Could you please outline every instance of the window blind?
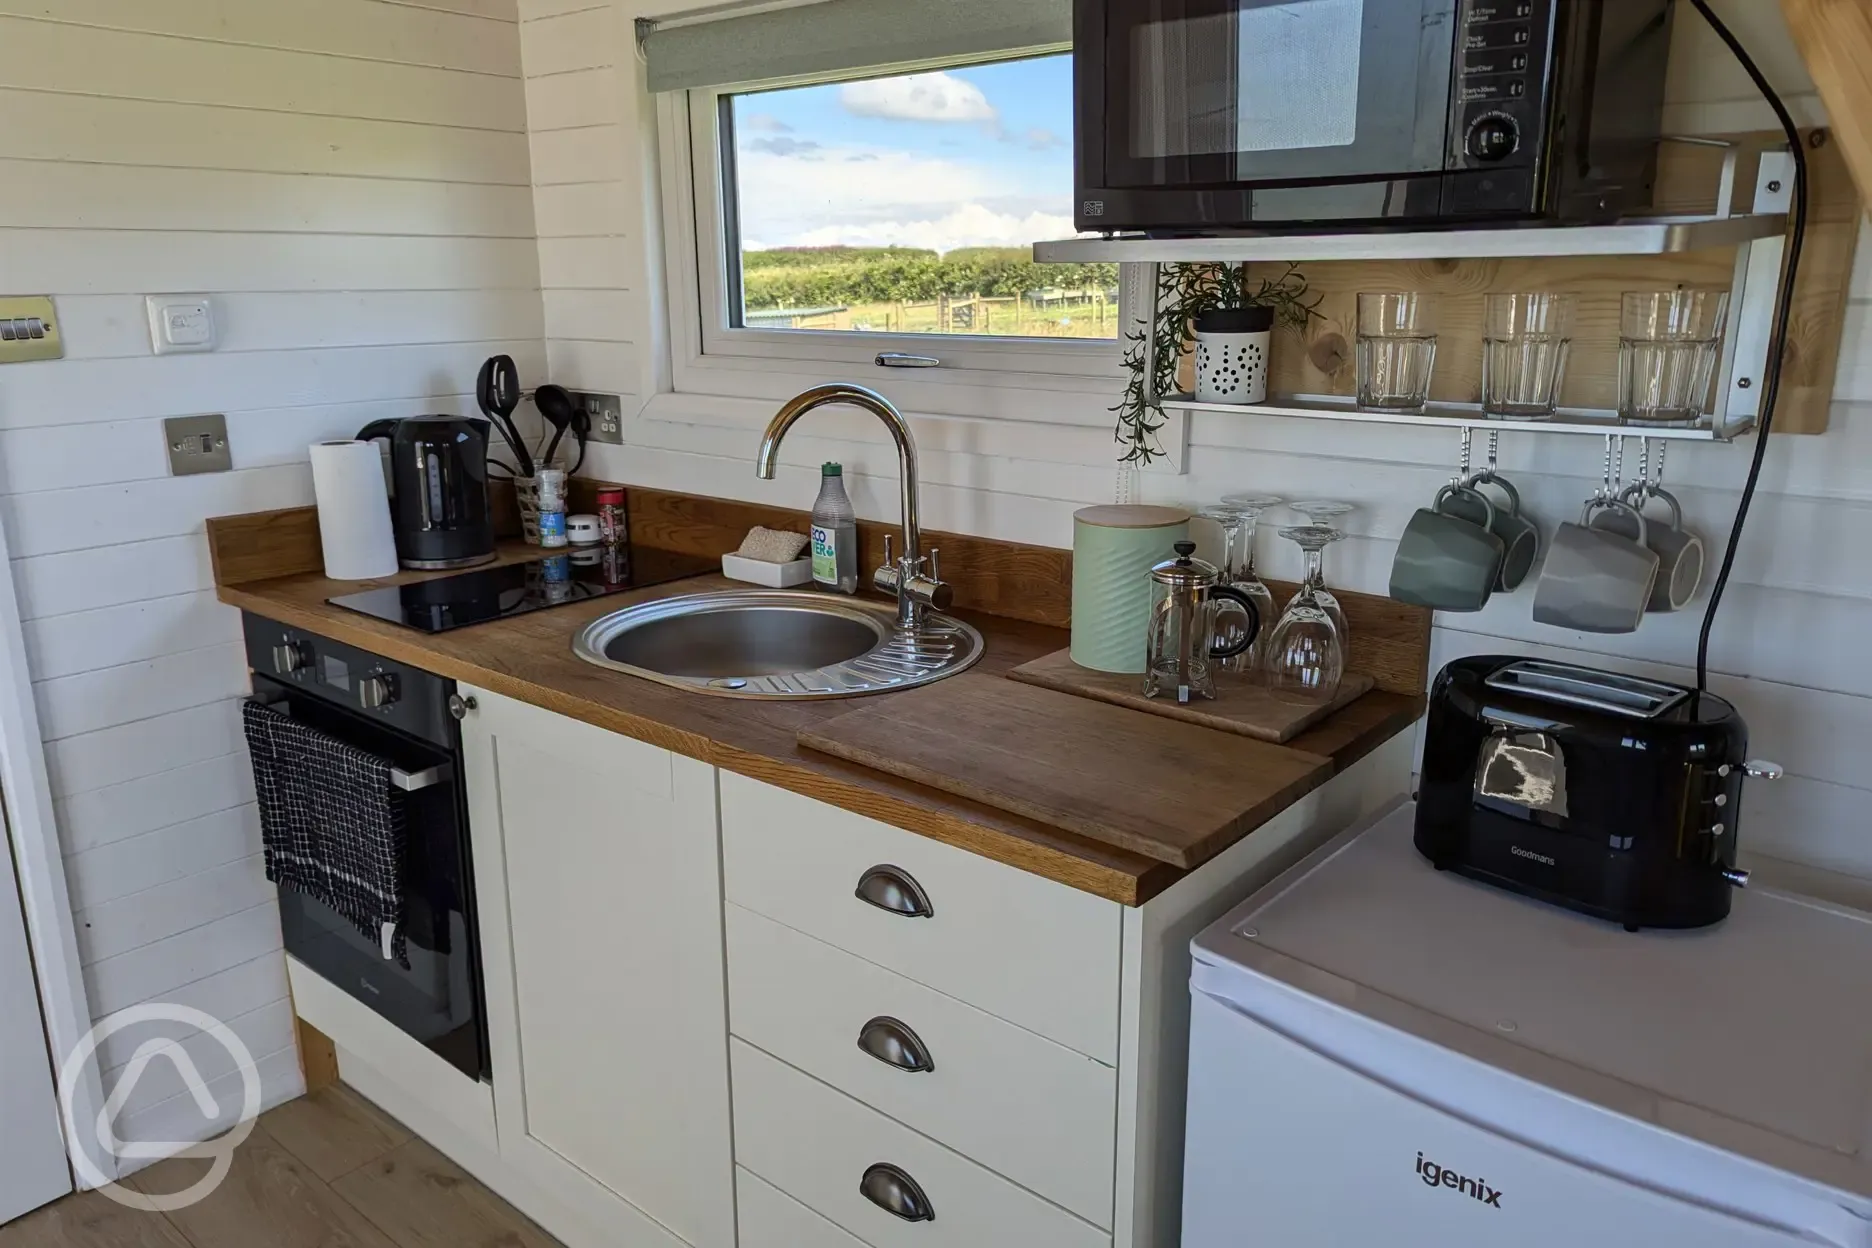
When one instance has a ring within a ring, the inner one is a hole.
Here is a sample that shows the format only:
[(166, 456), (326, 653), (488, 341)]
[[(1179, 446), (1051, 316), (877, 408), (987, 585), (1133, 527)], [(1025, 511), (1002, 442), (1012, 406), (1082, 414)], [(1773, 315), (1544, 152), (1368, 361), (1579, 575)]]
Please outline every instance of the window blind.
[(902, 64), (1070, 47), (1072, 36), (1072, 0), (824, 0), (814, 4), (674, 25), (651, 25), (643, 39), (649, 89), (658, 92), (810, 77)]

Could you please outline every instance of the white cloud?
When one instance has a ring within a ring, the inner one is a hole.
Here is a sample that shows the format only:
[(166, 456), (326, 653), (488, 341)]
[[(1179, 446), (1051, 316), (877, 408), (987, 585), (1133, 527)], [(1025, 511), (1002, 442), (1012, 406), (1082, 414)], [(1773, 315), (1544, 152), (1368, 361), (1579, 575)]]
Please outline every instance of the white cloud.
[(793, 133), (794, 127), (769, 114), (754, 113), (740, 119), (739, 124), (746, 129), (767, 133), (782, 134)]
[(1034, 211), (1025, 215), (998, 212), (980, 204), (963, 204), (934, 219), (897, 219), (827, 224), (807, 230), (774, 246), (901, 246), (945, 252), (964, 247), (1020, 247), (1039, 240), (1074, 236), (1072, 216)]
[(793, 218), (818, 223), (835, 219), (939, 214), (950, 205), (1009, 193), (986, 169), (966, 162), (887, 149), (824, 147), (812, 153), (818, 159), (806, 160), (751, 146), (743, 151), (737, 169), (744, 227), (753, 235), (759, 223)]
[(884, 148), (826, 146), (802, 155), (783, 155), (767, 143), (744, 144), (737, 170), (743, 245), (751, 249), (797, 246), (907, 246), (945, 251), (967, 246), (1014, 246), (1072, 235), (1070, 177), (1062, 181), (1031, 161), (1011, 168), (967, 159)]
[(976, 85), (943, 72), (928, 73), (847, 83), (840, 90), (840, 106), (855, 116), (948, 123), (998, 123), (998, 112)]

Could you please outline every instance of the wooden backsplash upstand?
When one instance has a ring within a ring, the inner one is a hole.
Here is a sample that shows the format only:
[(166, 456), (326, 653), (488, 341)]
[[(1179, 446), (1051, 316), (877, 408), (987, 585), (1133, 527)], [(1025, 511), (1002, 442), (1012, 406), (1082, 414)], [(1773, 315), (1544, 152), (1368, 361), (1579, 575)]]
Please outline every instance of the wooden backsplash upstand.
[[(1063, 629), (1070, 627), (1072, 551), (941, 532), (925, 532), (925, 545), (942, 549), (941, 572), (955, 592), (954, 608)], [(803, 532), (808, 522), (808, 511), (625, 486), (631, 538), (640, 545), (711, 558), (736, 550), (749, 529), (757, 525)], [(230, 585), (320, 571), (322, 564), (316, 508), (304, 507), (209, 520), (207, 530), (217, 584)], [(1372, 674), (1378, 689), (1414, 697), (1426, 689), (1432, 613), (1380, 596), (1335, 589), (1353, 636), (1348, 667)], [(870, 570), (883, 562), (883, 536), (900, 532), (894, 524), (860, 521), (860, 568)], [(498, 532), (510, 538), (519, 534), (511, 487), (501, 482), (491, 492)], [(591, 510), (602, 482), (576, 477), (569, 485), (573, 510)], [(1277, 603), (1284, 603), (1299, 586), (1270, 580)]]
[[(1431, 397), (1437, 401), (1476, 403), (1481, 399), (1483, 296), (1488, 292), (1553, 291), (1579, 295), (1579, 313), (1560, 401), (1562, 406), (1609, 409), (1617, 406), (1619, 306), (1622, 291), (1689, 287), (1731, 288), (1734, 280), (1734, 249), (1720, 248), (1660, 256), (1300, 262), (1311, 292), (1321, 297), (1318, 316), (1303, 335), (1282, 329), (1271, 358), (1270, 393), (1351, 395), (1355, 388), (1356, 294), (1361, 291), (1421, 291), (1436, 296), (1439, 341)], [(1827, 428), (1862, 205), (1843, 155), (1826, 130), (1807, 133), (1811, 183), (1809, 220), (1774, 426), (1776, 432), (1818, 434)], [(1658, 212), (1673, 215), (1712, 214), (1724, 149), (1667, 142), (1661, 149), (1657, 198)], [(1751, 200), (1760, 151), (1783, 142), (1778, 133), (1719, 136), (1741, 145), (1735, 195), (1739, 207)], [(1246, 265), (1249, 283), (1280, 276), (1284, 262)], [(1193, 381), (1193, 357), (1185, 353), (1177, 384), (1187, 392)]]

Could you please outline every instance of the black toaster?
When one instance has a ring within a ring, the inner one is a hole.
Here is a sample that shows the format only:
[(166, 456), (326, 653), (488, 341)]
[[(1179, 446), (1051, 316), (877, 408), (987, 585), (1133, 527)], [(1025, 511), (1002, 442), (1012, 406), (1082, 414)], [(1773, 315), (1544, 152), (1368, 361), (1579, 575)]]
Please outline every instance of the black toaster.
[(1414, 845), (1440, 870), (1447, 870), (1636, 929), (1693, 928), (1718, 922), (1729, 914), (1732, 889), (1747, 882), (1735, 864), (1743, 777), (1780, 775), (1778, 766), (1746, 762), (1748, 727), (1726, 699), (1682, 687), (1595, 669), (1508, 656), (1475, 656), (1448, 663), (1432, 686), (1415, 822)]

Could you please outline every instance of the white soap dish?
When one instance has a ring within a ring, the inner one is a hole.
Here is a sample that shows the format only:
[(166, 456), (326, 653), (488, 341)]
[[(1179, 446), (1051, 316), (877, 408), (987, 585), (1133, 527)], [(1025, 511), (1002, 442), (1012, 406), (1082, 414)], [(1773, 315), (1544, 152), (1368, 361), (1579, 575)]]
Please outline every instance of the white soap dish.
[(810, 556), (785, 563), (778, 563), (748, 558), (735, 554), (723, 554), (722, 559), (723, 574), (728, 578), (773, 588), (790, 588), (810, 583), (812, 579), (812, 566)]

